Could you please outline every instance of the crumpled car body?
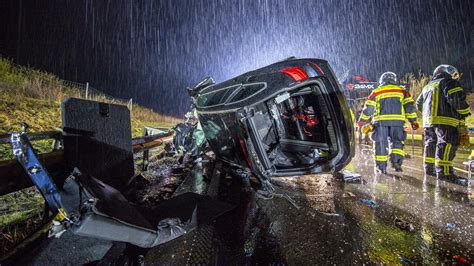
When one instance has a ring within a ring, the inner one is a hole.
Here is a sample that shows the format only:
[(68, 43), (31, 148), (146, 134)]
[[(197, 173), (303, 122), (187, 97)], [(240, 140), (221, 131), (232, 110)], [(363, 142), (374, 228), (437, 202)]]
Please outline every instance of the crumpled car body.
[(342, 92), (330, 66), (327, 61), (318, 59), (289, 59), (241, 75), (216, 85), (208, 79), (200, 83), (191, 91), (200, 123), (210, 146), (217, 158), (237, 167), (249, 169), (258, 178), (266, 180), (270, 177), (301, 175), (341, 170), (350, 161), (354, 154), (354, 134), (350, 112)]

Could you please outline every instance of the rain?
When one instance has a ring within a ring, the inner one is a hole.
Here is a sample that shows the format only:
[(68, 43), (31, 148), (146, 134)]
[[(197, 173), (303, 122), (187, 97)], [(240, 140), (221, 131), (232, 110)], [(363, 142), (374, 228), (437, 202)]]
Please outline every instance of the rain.
[(338, 76), (361, 74), (375, 81), (383, 71), (392, 71), (402, 76), (406, 73), (431, 73), (435, 66), (443, 63), (455, 65), (463, 74), (466, 87), (473, 86), (473, 3), (467, 0), (431, 1), (416, 0), (348, 1), (341, 0), (309, 1), (271, 1), (267, 0), (195, 1), (178, 0), (160, 1), (49, 1), (47, 5), (34, 1), (21, 0), (21, 10), (14, 3), (10, 7), (13, 13), (20, 12), (19, 20), (11, 14), (6, 16), (14, 27), (6, 29), (7, 41), (17, 40), (18, 44), (6, 41), (6, 56), (13, 57), (18, 64), (34, 66), (55, 73), (64, 79), (80, 82), (88, 82), (108, 94), (122, 98), (130, 98), (161, 113), (179, 116), (190, 110), (185, 88), (193, 85), (209, 75), (220, 82), (247, 71), (264, 66), (291, 56), (327, 59)]
[[(35, 252), (18, 260), (29, 264), (120, 264), (125, 256), (133, 263), (181, 265), (181, 264), (289, 264), (289, 265), (342, 264), (474, 264), (474, 180), (468, 180), (467, 160), (474, 166), (473, 144), (459, 148), (452, 163), (463, 184), (424, 174), (423, 126), (415, 128), (405, 121), (405, 149), (401, 155), (404, 169), (397, 171), (389, 167), (388, 173), (376, 173), (374, 146), (366, 133), (366, 139), (362, 138), (362, 126), (356, 124), (367, 95), (359, 99), (359, 105), (344, 106), (343, 100), (335, 104), (322, 96), (324, 104), (315, 100), (319, 113), (324, 108), (330, 114), (314, 114), (313, 123), (329, 120), (323, 130), (331, 131), (324, 144), (341, 145), (302, 167), (293, 161), (282, 172), (298, 169), (298, 176), (271, 176), (271, 184), (277, 187), (277, 194), (258, 194), (265, 190), (265, 184), (252, 171), (265, 167), (251, 160), (258, 158), (256, 148), (247, 153), (244, 146), (255, 140), (237, 135), (240, 142), (235, 147), (220, 145), (223, 154), (229, 148), (229, 157), (244, 155), (236, 161), (247, 161), (243, 166), (233, 162), (224, 164), (201, 127), (204, 117), (180, 119), (194, 107), (187, 90), (210, 75), (218, 83), (294, 56), (327, 60), (343, 91), (356, 75), (376, 82), (384, 71), (395, 72), (401, 80), (406, 75), (428, 81), (436, 65), (453, 64), (462, 74), (461, 84), (470, 97), (474, 89), (474, 0), (17, 0), (0, 3), (0, 56), (10, 59), (16, 65), (28, 66), (56, 74), (61, 80), (90, 84), (96, 90), (120, 99), (133, 99), (133, 102), (176, 120), (193, 138), (186, 145), (196, 145), (195, 131), (198, 127), (204, 152), (197, 147), (180, 149), (173, 138), (177, 128), (154, 128), (155, 132), (166, 133), (167, 142), (153, 135), (133, 136), (130, 171), (139, 174), (150, 186), (131, 184), (137, 186), (127, 192), (127, 201), (142, 214), (186, 191), (215, 198), (236, 206), (204, 226), (171, 242), (144, 248), (109, 239), (87, 240), (68, 232), (60, 239), (50, 239)], [(343, 145), (332, 139), (352, 138), (346, 144), (349, 159), (337, 170), (333, 164), (331, 170), (323, 173), (322, 161), (327, 164)], [(223, 126), (207, 121), (216, 128), (213, 136), (216, 140), (222, 132), (234, 132), (226, 123), (237, 116), (217, 119)], [(317, 142), (304, 141), (314, 133), (300, 130), (300, 139), (286, 139), (310, 146)], [(67, 136), (91, 132), (86, 130), (59, 132)], [(147, 138), (165, 147), (146, 148)], [(109, 118), (109, 109), (101, 105), (100, 114)], [(281, 120), (294, 116), (291, 112), (279, 114)], [(269, 158), (276, 145), (262, 153)], [(310, 154), (322, 154), (323, 148), (312, 149)], [(342, 106), (340, 116), (333, 116), (334, 110)], [(294, 96), (279, 94), (283, 102)], [(238, 138), (231, 134), (225, 135), (230, 142)], [(347, 126), (346, 131), (336, 131), (338, 125)], [(474, 139), (474, 127), (469, 128), (469, 136)], [(196, 118), (191, 131), (188, 121)], [(138, 171), (138, 160), (145, 171)], [(270, 161), (273, 168), (279, 158)], [(121, 165), (113, 166), (119, 174)], [(312, 168), (304, 175), (301, 169)], [(271, 132), (265, 128), (256, 131)]]

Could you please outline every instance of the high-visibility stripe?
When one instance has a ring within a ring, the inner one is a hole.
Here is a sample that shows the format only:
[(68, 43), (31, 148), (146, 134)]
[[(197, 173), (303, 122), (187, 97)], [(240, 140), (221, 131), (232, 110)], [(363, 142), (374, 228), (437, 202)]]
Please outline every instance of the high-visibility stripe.
[(403, 115), (385, 114), (381, 114), (383, 115), (378, 115), (374, 116), (374, 120), (377, 121), (397, 120), (405, 121), (405, 116)]
[(435, 158), (433, 157), (424, 157), (424, 163), (428, 163), (433, 164), (435, 163)]
[(374, 106), (375, 107), (376, 106), (376, 102), (372, 100), (368, 100), (364, 103), (368, 106)]
[(436, 101), (434, 102), (435, 108), (435, 112), (430, 115), (435, 116), (439, 115), (438, 114), (439, 104), (439, 87), (436, 87), (434, 93), (435, 91), (435, 97)]
[(452, 161), (449, 160), (449, 157), (451, 148), (451, 144), (449, 143), (447, 143), (445, 147), (445, 148), (443, 156), (443, 160), (438, 161), (438, 166), (442, 166), (444, 174), (447, 175), (449, 174), (449, 168), (452, 164)]
[(417, 118), (417, 116), (416, 112), (412, 112), (414, 113), (405, 113), (405, 117), (408, 118)]
[(424, 127), (432, 125), (447, 125), (455, 127), (459, 126), (460, 122), (460, 120), (456, 119), (457, 118), (438, 116), (430, 116), (428, 117), (423, 117), (423, 123)]
[(410, 96), (409, 92), (402, 88), (398, 86), (394, 85), (385, 85), (378, 88), (374, 89), (368, 98), (371, 99), (372, 99), (381, 94), (390, 93), (401, 93), (408, 97)]
[(380, 155), (375, 155), (375, 159), (376, 161), (385, 162), (388, 160), (388, 156)]
[(383, 99), (392, 98), (396, 98), (400, 99), (404, 97), (404, 95), (400, 93), (396, 94), (392, 93), (385, 93), (381, 95), (376, 98), (377, 99)]
[(470, 112), (470, 107), (463, 109), (461, 109), (457, 110), (457, 112), (463, 115), (471, 113)]
[(368, 116), (362, 113), (360, 117), (360, 119), (365, 120), (367, 120), (371, 117), (369, 116)]
[(452, 166), (453, 164), (453, 162), (451, 161), (439, 160), (435, 160), (435, 165), (438, 166)]
[(449, 157), (448, 157), (450, 152), (450, 148), (451, 144), (447, 143), (444, 151), (443, 158), (444, 161), (449, 161)]
[(438, 84), (441, 82), (433, 82), (428, 84), (423, 88), (422, 93), (426, 93), (427, 91), (431, 89), (431, 90), (440, 85)]
[(414, 103), (416, 101), (414, 100), (410, 97), (411, 98), (405, 98), (402, 102), (403, 105), (410, 103)]
[(405, 156), (405, 153), (403, 149), (396, 148), (392, 148), (391, 150), (391, 154), (397, 154), (403, 156)]
[(452, 94), (460, 91), (463, 91), (463, 88), (461, 87), (455, 87), (455, 88), (448, 90), (448, 94)]

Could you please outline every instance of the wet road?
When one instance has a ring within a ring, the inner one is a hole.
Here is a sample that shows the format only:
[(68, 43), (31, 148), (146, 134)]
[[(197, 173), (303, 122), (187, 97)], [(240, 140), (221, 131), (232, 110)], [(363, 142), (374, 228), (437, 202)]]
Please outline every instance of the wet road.
[[(255, 253), (255, 260), (262, 262), (281, 262), (296, 264), (334, 263), (338, 264), (379, 262), (388, 263), (411, 263), (434, 264), (454, 262), (474, 263), (474, 210), (469, 198), (471, 192), (466, 188), (422, 174), (421, 150), (417, 149), (415, 155), (405, 161), (403, 173), (383, 175), (375, 175), (371, 149), (365, 146), (359, 146), (354, 160), (346, 169), (362, 174), (362, 183), (347, 183), (336, 181), (329, 175), (320, 175), (281, 179), (277, 182), (284, 192), (293, 198), (303, 209), (297, 210), (281, 198), (270, 200), (259, 200), (258, 204), (271, 222), (268, 232), (264, 234)], [(457, 167), (462, 168), (462, 157), (455, 162)]]
[[(470, 202), (468, 188), (460, 186), (423, 175), (421, 150), (417, 148), (414, 155), (405, 161), (403, 173), (383, 175), (375, 175), (371, 147), (359, 146), (352, 162), (346, 169), (363, 175), (360, 183), (346, 183), (327, 174), (282, 178), (273, 181), (278, 187), (278, 195), (270, 199), (264, 199), (243, 188), (239, 191), (229, 192), (240, 185), (229, 177), (222, 178), (218, 193), (220, 200), (236, 203), (237, 210), (218, 219), (212, 227), (207, 226), (179, 240), (150, 250), (144, 259), (146, 264), (242, 264), (247, 263), (305, 265), (316, 264), (407, 263), (434, 264), (447, 263), (468, 264), (474, 262), (474, 211)], [(206, 193), (207, 189), (201, 174), (188, 181), (184, 188)], [(463, 158), (468, 156), (460, 153), (455, 164), (461, 171)], [(291, 197), (300, 208), (295, 207), (283, 195)]]
[[(417, 263), (421, 264), (460, 263), (470, 264), (474, 263), (474, 212), (469, 188), (463, 187), (423, 175), (421, 149), (415, 149), (415, 155), (405, 161), (402, 173), (375, 176), (371, 147), (359, 146), (355, 157), (346, 169), (363, 175), (360, 183), (346, 183), (328, 174), (281, 178), (273, 181), (278, 188), (277, 195), (271, 199), (263, 199), (238, 178), (231, 178), (225, 171), (214, 173), (212, 164), (199, 168), (195, 167), (176, 190), (177, 182), (185, 173), (171, 165), (156, 163), (156, 185), (147, 188), (141, 205), (160, 199), (174, 191), (174, 195), (190, 191), (207, 195), (235, 205), (234, 210), (219, 217), (214, 224), (201, 225), (198, 229), (176, 240), (144, 252), (144, 264), (176, 265), (189, 264), (239, 265), (244, 263), (261, 264), (282, 263), (292, 265), (328, 264)], [(125, 245), (72, 236), (48, 240), (48, 244), (26, 264), (44, 264), (85, 263), (103, 259), (102, 264), (108, 264), (124, 254)], [(58, 246), (67, 246), (69, 251), (65, 256), (57, 256)], [(463, 170), (462, 161), (468, 154), (459, 154), (455, 166)], [(93, 247), (95, 253), (87, 253), (84, 248), (78, 248), (82, 242)], [(283, 195), (291, 197), (300, 208), (296, 209)], [(102, 243), (102, 249), (96, 249), (97, 243)], [(106, 251), (111, 244), (111, 251)]]

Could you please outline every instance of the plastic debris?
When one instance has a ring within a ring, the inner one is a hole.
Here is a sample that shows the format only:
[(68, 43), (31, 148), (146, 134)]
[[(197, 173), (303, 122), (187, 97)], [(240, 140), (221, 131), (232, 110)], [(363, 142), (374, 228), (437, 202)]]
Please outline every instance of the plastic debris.
[(320, 213), (328, 217), (331, 217), (336, 218), (341, 217), (341, 214), (337, 213), (333, 213), (318, 211)]
[(401, 220), (403, 219), (396, 218), (395, 221), (394, 220), (396, 226), (401, 229), (410, 232), (415, 232), (415, 227), (411, 223)]
[(364, 204), (369, 206), (370, 207), (374, 209), (377, 208), (379, 208), (379, 204), (378, 206), (374, 201), (367, 199), (361, 199), (360, 201)]
[(465, 264), (468, 264), (468, 260), (467, 259), (463, 257), (458, 255), (454, 255), (453, 258), (455, 260), (458, 262)]
[(413, 262), (406, 258), (402, 257), (399, 258), (401, 263), (404, 264), (413, 264)]
[(346, 192), (342, 195), (343, 198), (354, 197), (355, 197), (355, 194), (351, 192), (348, 191)]
[(350, 172), (350, 171), (345, 170), (336, 174), (336, 177), (347, 183), (360, 183), (361, 181), (361, 174), (355, 173)]
[(456, 224), (452, 223), (447, 223), (446, 226), (448, 229), (455, 229), (456, 228)]
[(455, 180), (455, 184), (462, 186), (468, 186), (468, 180), (464, 178), (458, 178)]

